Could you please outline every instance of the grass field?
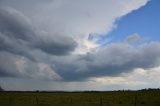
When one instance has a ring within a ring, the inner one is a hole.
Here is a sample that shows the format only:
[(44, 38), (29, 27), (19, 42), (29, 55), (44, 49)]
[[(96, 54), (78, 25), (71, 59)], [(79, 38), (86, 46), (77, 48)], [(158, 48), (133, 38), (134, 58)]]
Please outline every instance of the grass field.
[(11, 92), (7, 93), (5, 92), (0, 92), (0, 106), (160, 106), (160, 91), (146, 91), (144, 92), (108, 92), (92, 93), (94, 92), (86, 93), (17, 93)]

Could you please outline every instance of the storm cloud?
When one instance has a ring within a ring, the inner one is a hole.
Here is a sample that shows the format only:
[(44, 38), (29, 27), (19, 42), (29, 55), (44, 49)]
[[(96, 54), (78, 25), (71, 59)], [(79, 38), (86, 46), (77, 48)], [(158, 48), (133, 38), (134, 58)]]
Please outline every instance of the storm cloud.
[[(27, 52), (35, 49), (39, 49), (43, 51), (44, 52), (55, 55), (61, 55), (70, 54), (68, 53), (74, 50), (74, 49), (77, 45), (75, 41), (72, 38), (59, 35), (57, 36), (55, 33), (54, 37), (50, 38), (45, 38), (45, 37), (50, 35), (46, 35), (35, 28), (34, 29), (34, 25), (32, 25), (29, 19), (21, 13), (11, 8), (0, 8), (0, 42), (1, 40), (0, 50), (5, 50), (9, 52), (26, 56), (27, 56), (31, 55)], [(65, 41), (65, 42), (62, 41), (66, 40)]]
[[(56, 64), (57, 68), (58, 71), (56, 72), (59, 73), (62, 77), (63, 75), (64, 80), (68, 80), (72, 81), (77, 80), (85, 80), (90, 77), (94, 77), (111, 76), (116, 76), (122, 73), (127, 73), (132, 71), (138, 68), (147, 69), (148, 69), (159, 66), (160, 54), (159, 55), (160, 49), (160, 42), (153, 42), (143, 45), (144, 44), (137, 46), (136, 47), (125, 42), (120, 42), (122, 43), (116, 43), (110, 44), (103, 48), (101, 48), (101, 50), (97, 52), (88, 54), (86, 55), (73, 57), (69, 57), (64, 59), (63, 62)], [(69, 64), (68, 62), (69, 60)]]

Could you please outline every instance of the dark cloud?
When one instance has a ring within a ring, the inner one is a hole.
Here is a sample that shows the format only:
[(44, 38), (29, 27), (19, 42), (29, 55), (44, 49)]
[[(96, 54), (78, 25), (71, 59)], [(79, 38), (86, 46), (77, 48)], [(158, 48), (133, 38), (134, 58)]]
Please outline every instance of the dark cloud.
[(15, 10), (11, 8), (0, 8), (0, 32), (11, 38), (14, 38), (24, 40), (29, 40), (34, 36), (35, 36), (33, 31), (32, 28), (32, 27), (26, 17), (22, 14)]
[(14, 74), (10, 73), (6, 72), (8, 71), (0, 68), (0, 77), (18, 77)]
[(6, 51), (11, 52), (15, 54), (27, 56), (30, 58), (32, 58), (31, 54), (27, 51), (31, 51), (35, 49), (39, 49), (43, 51), (52, 55), (64, 55), (68, 54), (74, 50), (76, 46), (76, 43), (72, 38), (60, 36), (60, 37), (55, 34), (56, 35), (49, 35), (51, 36), (55, 36), (51, 38), (47, 35), (43, 35), (42, 37), (38, 30), (34, 28), (29, 20), (29, 19), (22, 14), (15, 10), (11, 8), (0, 8), (0, 39), (1, 43), (0, 48), (1, 51)]
[[(1, 77), (21, 77), (29, 76), (33, 77), (34, 76), (31, 76), (40, 73), (39, 77), (40, 75), (42, 77), (50, 75), (56, 76), (54, 74), (54, 70), (50, 69), (50, 64), (47, 64), (42, 62), (48, 60), (43, 60), (40, 58), (42, 58), (41, 54), (46, 56), (46, 58), (49, 53), (51, 57), (52, 56), (67, 55), (71, 53), (76, 48), (77, 44), (73, 39), (69, 37), (65, 37), (61, 35), (53, 34), (45, 34), (41, 33), (41, 31), (35, 28), (33, 24), (31, 24), (30, 20), (25, 16), (23, 14), (12, 8), (8, 8), (4, 7), (0, 9), (0, 56), (0, 71)], [(48, 70), (52, 71), (47, 75), (45, 74), (49, 73), (49, 71), (44, 71), (45, 73), (37, 71), (40, 70), (45, 67), (47, 67), (47, 70)], [(22, 58), (26, 58), (26, 59), (22, 61), (22, 63), (20, 63)], [(42, 65), (40, 68), (39, 64), (43, 63)], [(21, 64), (22, 69), (18, 64)], [(23, 61), (26, 64), (23, 64), (22, 65)], [(34, 54), (37, 53), (39, 54)]]
[(139, 68), (146, 69), (155, 67), (159, 65), (160, 53), (159, 55), (160, 49), (160, 42), (152, 42), (150, 43), (142, 46), (136, 47), (126, 43), (115, 43), (107, 45), (106, 47), (101, 50), (97, 52), (92, 54), (88, 54), (87, 56), (77, 56), (77, 58), (69, 57), (72, 59), (70, 64), (66, 62), (64, 65), (64, 62), (60, 63), (57, 64), (57, 73), (59, 73), (65, 81), (66, 80), (70, 81), (79, 80), (83, 80), (87, 79), (91, 77), (110, 76), (114, 76), (124, 73), (130, 72), (137, 68)]
[(55, 36), (46, 36), (40, 37), (43, 39), (40, 39), (37, 43), (36, 41), (35, 47), (41, 49), (43, 51), (44, 51), (49, 54), (60, 55), (66, 55), (73, 51), (74, 51), (74, 50), (77, 46), (77, 44), (72, 38), (63, 36), (58, 34), (55, 34)]

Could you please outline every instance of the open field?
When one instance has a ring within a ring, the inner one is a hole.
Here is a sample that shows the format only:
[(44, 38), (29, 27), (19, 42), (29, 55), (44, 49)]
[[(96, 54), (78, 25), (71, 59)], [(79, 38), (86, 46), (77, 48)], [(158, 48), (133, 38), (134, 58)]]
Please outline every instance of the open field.
[(32, 93), (34, 92), (27, 93), (5, 92), (0, 92), (0, 106), (160, 106), (160, 91), (146, 91), (144, 92), (103, 92), (95, 93), (97, 92), (81, 93)]

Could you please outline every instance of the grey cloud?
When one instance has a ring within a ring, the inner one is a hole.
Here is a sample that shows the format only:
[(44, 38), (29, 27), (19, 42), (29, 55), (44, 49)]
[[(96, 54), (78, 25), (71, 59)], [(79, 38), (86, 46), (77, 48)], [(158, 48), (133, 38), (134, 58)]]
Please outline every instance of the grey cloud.
[(76, 46), (76, 42), (71, 38), (70, 37), (66, 37), (60, 36), (55, 34), (53, 38), (52, 38), (47, 35), (45, 35), (41, 36), (41, 32), (34, 28), (34, 27), (29, 20), (29, 19), (19, 12), (11, 8), (1, 8), (0, 11), (0, 42), (1, 40), (0, 50), (4, 50), (20, 55), (28, 56), (29, 58), (33, 58), (29, 52), (27, 52), (33, 50), (37, 49), (41, 49), (43, 52), (48, 53), (52, 55), (63, 55), (68, 54), (74, 50)]
[[(114, 76), (123, 73), (131, 72), (133, 70), (137, 68), (144, 68), (142, 69), (152, 68), (158, 65), (159, 65), (160, 53), (159, 55), (160, 49), (160, 42), (152, 42), (144, 45), (144, 44), (135, 47), (125, 42), (120, 42), (122, 43), (113, 43), (109, 44), (105, 47), (98, 51), (93, 53), (89, 53), (85, 55), (78, 55), (74, 54), (70, 55), (63, 56), (65, 55), (59, 56), (51, 56), (46, 60), (42, 60), (47, 62), (49, 63), (45, 63), (49, 65), (53, 64), (52, 69), (60, 76), (61, 76), (63, 81), (76, 81), (85, 80), (91, 77), (110, 76)], [(28, 70), (38, 70), (38, 68), (34, 67), (35, 63), (29, 62), (27, 70), (25, 74), (27, 75), (31, 72)], [(7, 73), (3, 73), (4, 70), (0, 69), (3, 70), (0, 72), (4, 75), (7, 75)], [(5, 58), (1, 58), (2, 62)], [(41, 58), (40, 56), (37, 57)]]
[[(56, 63), (56, 66), (58, 67), (54, 67), (57, 71), (58, 74), (61, 75), (64, 80), (72, 81), (77, 80), (85, 80), (91, 77), (110, 76), (115, 76), (120, 74), (123, 73), (131, 72), (133, 70), (137, 68), (141, 68), (146, 69), (155, 67), (159, 65), (160, 53), (159, 55), (160, 49), (160, 42), (152, 42), (148, 44), (144, 45), (140, 45), (139, 47), (135, 47), (129, 44), (125, 43), (121, 42), (123, 43), (115, 43), (107, 45), (106, 47), (95, 53), (84, 56), (68, 57), (68, 59), (65, 58), (62, 63)], [(66, 61), (69, 60), (69, 62)]]
[(0, 8), (0, 39), (1, 43), (0, 48), (1, 51), (7, 51), (18, 55), (22, 55), (27, 57), (31, 59), (33, 59), (33, 58), (28, 51), (30, 51), (30, 44), (33, 40), (34, 37), (35, 39), (35, 34), (29, 21), (24, 15), (15, 10), (11, 8)]
[(41, 49), (43, 51), (44, 51), (49, 54), (60, 55), (66, 55), (73, 51), (75, 51), (73, 50), (77, 47), (77, 43), (70, 37), (66, 37), (58, 34), (54, 34), (57, 36), (50, 37), (52, 36), (45, 37), (47, 36), (43, 36), (42, 39), (41, 38), (39, 42), (36, 42), (35, 47)]
[(19, 76), (18, 71), (15, 65), (16, 56), (6, 52), (0, 52), (0, 77), (18, 77)]
[[(53, 71), (55, 70), (50, 69), (50, 64), (45, 63), (42, 62), (47, 60), (42, 60), (41, 54), (45, 54), (46, 58), (49, 53), (51, 55), (49, 56), (55, 55), (59, 56), (60, 55), (67, 55), (71, 53), (76, 48), (77, 44), (71, 37), (66, 37), (62, 35), (52, 34), (54, 35), (43, 33), (38, 29), (34, 28), (34, 26), (30, 21), (28, 18), (18, 11), (12, 8), (8, 8), (4, 7), (0, 9), (0, 56), (0, 76), (3, 77), (30, 77), (35, 78), (31, 75), (35, 75), (35, 77), (40, 77), (45, 78), (49, 76), (52, 77), (59, 76)], [(16, 62), (22, 61), (21, 60), (21, 58), (26, 58), (25, 61), (25, 65), (21, 66), (26, 68), (18, 68)], [(41, 72), (37, 71), (44, 67), (39, 66), (40, 63), (43, 63), (42, 66), (47, 67), (48, 71)], [(39, 56), (34, 54), (38, 52)]]
[(8, 70), (1, 68), (0, 69), (0, 77), (17, 77), (17, 75), (12, 73), (7, 72)]
[(29, 60), (29, 59), (22, 56), (15, 55), (8, 52), (0, 52), (0, 77), (6, 77), (23, 78), (30, 78), (34, 79), (49, 80), (56, 80), (62, 78), (50, 68), (50, 64), (48, 64), (40, 62), (36, 62)]
[(17, 11), (12, 8), (0, 8), (0, 29), (1, 33), (3, 33), (12, 38), (13, 37), (17, 39), (28, 40), (30, 39), (34, 36), (34, 32), (31, 30), (33, 30), (31, 25), (30, 25), (29, 21), (24, 15)]
[(1, 43), (0, 47), (0, 51), (6, 51), (12, 53), (16, 55), (21, 55), (26, 57), (32, 60), (35, 60), (32, 56), (30, 52), (26, 52), (30, 50), (31, 49), (27, 46), (28, 44), (29, 43), (22, 40), (19, 40), (14, 38), (10, 38), (5, 34), (0, 33), (0, 39)]

